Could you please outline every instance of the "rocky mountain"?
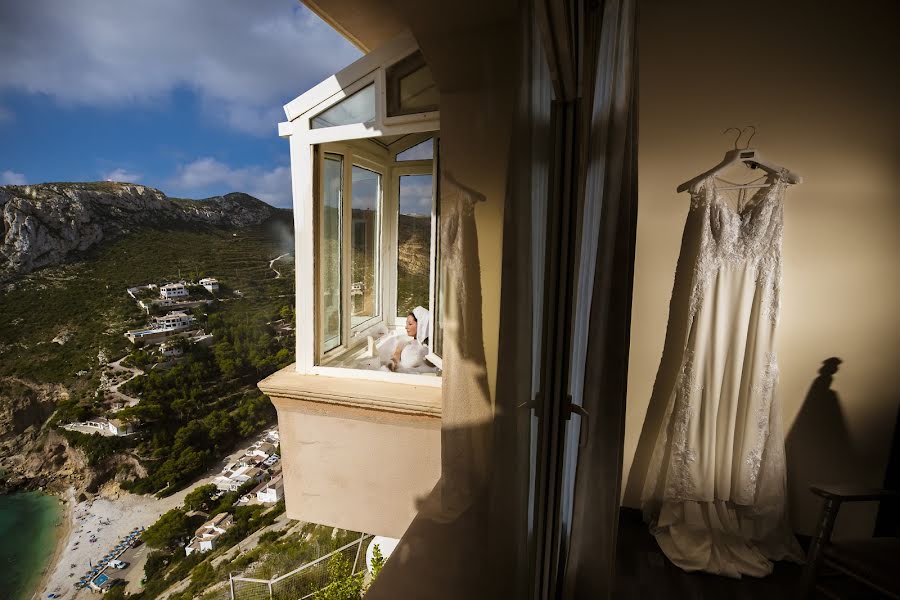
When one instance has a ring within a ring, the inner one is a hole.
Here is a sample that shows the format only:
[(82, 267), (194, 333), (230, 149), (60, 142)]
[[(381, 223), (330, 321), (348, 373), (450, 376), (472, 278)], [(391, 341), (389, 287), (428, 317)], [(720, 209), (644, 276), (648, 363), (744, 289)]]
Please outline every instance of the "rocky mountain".
[(222, 227), (243, 227), (262, 223), (281, 211), (247, 194), (233, 193), (200, 200), (171, 199), (158, 189), (126, 183), (98, 182), (94, 183), (56, 183), (0, 187), (0, 281), (5, 281), (43, 267), (61, 264), (72, 254), (85, 251), (109, 239), (114, 238), (140, 227), (173, 224), (207, 224)]

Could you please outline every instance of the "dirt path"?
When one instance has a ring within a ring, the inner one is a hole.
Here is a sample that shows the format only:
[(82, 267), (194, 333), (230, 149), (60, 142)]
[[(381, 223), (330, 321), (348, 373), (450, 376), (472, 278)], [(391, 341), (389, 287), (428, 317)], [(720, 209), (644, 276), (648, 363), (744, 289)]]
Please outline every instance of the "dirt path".
[(288, 252), (289, 253), (284, 253), (276, 257), (269, 262), (269, 268), (276, 273), (276, 279), (280, 278), (282, 277), (281, 272), (274, 268), (274, 263), (283, 258), (290, 255), (292, 253)]
[(125, 359), (127, 356), (107, 364), (115, 372), (127, 372), (131, 373), (130, 377), (116, 384), (110, 386), (106, 391), (113, 397), (123, 402), (129, 407), (137, 405), (140, 400), (120, 392), (120, 387), (126, 383), (134, 379), (139, 376), (144, 374), (144, 371), (135, 367), (127, 367), (121, 364)]

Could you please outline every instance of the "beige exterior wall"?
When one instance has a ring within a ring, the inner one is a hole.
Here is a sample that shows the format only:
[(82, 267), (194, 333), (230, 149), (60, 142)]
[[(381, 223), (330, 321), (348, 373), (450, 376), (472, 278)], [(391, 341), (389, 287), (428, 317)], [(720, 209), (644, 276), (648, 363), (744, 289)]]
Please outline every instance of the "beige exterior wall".
[(272, 396), (278, 415), (287, 514), (289, 518), (397, 538), (401, 537), (417, 512), (416, 502), (427, 495), (440, 477), (440, 418), (408, 415)]
[[(690, 3), (648, 2), (641, 5), (639, 207), (628, 403), (624, 458), (625, 506), (637, 506), (645, 455), (637, 448), (662, 352), (675, 267), (689, 200), (674, 187), (717, 163), (733, 139), (720, 134), (725, 127), (755, 124), (760, 130), (752, 143), (771, 159), (803, 175), (806, 183), (789, 189), (786, 195), (782, 305), (777, 347), (780, 366), (778, 393), (783, 407), (791, 504), (795, 528), (810, 533), (820, 505), (806, 490), (811, 483), (842, 480), (873, 485), (882, 484), (898, 406), (900, 331), (900, 280), (896, 263), (900, 246), (900, 194), (896, 60), (898, 56), (896, 4), (867, 2), (857, 5), (822, 4), (812, 12), (809, 5), (767, 1), (749, 6), (708, 1)], [(842, 513), (837, 532), (870, 533), (875, 512), (871, 506), (848, 506)], [(823, 378), (811, 389), (824, 359), (837, 356), (843, 361), (830, 386)]]

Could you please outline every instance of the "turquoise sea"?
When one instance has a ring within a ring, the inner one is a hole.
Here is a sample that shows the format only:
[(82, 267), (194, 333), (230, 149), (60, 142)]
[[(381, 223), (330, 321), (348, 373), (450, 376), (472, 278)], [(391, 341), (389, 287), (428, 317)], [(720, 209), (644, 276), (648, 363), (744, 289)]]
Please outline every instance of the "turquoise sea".
[(55, 497), (35, 492), (0, 495), (0, 576), (2, 580), (0, 598), (12, 600), (27, 600), (31, 598), (54, 551), (57, 525), (63, 517), (62, 506)]

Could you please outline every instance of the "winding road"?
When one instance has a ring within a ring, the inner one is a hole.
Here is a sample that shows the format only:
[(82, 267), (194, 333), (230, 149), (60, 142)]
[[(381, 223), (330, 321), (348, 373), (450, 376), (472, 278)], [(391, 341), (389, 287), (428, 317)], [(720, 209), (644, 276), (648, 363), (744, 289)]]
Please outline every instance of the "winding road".
[(289, 253), (284, 253), (276, 257), (269, 262), (269, 268), (276, 273), (276, 279), (280, 278), (282, 277), (281, 272), (274, 268), (274, 263), (283, 258), (290, 255), (292, 253), (288, 252)]
[(124, 402), (129, 407), (137, 405), (140, 400), (136, 398), (126, 395), (118, 390), (121, 386), (139, 376), (144, 374), (144, 371), (135, 367), (128, 367), (121, 364), (127, 355), (107, 365), (115, 372), (130, 372), (131, 376), (124, 380), (109, 387), (107, 391), (111, 396)]

